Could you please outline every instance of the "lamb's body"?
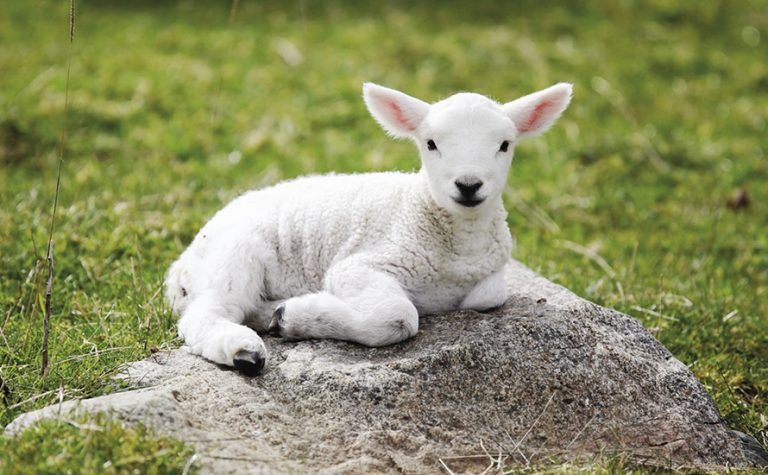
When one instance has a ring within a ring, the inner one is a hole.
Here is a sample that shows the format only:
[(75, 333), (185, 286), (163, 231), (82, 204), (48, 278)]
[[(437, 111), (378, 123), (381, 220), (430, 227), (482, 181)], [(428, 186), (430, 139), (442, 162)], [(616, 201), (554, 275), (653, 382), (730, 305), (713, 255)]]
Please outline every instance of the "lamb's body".
[[(203, 227), (191, 245), (172, 268), (170, 281), (177, 283), (173, 297), (181, 311), (185, 301), (191, 300), (220, 281), (237, 280), (245, 283), (253, 314), (259, 309), (257, 300), (278, 301), (323, 289), (323, 280), (330, 267), (348, 260), (393, 276), (409, 296), (420, 313), (431, 313), (456, 309), (472, 288), (482, 279), (501, 269), (510, 255), (511, 237), (506, 224), (506, 212), (502, 207), (482, 222), (462, 221), (456, 225), (448, 214), (439, 209), (429, 195), (424, 180), (417, 174), (385, 173), (304, 177), (265, 189), (246, 193), (229, 204)], [(246, 262), (250, 268), (245, 275), (235, 276), (221, 263)], [(254, 272), (253, 267), (264, 267), (263, 279), (253, 280), (263, 272)], [(479, 226), (489, 231), (478, 235), (474, 230)], [(268, 325), (272, 315), (261, 315)]]
[[(264, 366), (266, 350), (257, 333), (241, 324), (246, 322), (257, 331), (270, 331), (292, 338), (337, 338), (374, 346), (391, 344), (414, 335), (418, 328), (418, 315), (464, 308), (482, 310), (501, 305), (507, 297), (502, 269), (509, 257), (512, 245), (501, 196), (512, 153), (504, 145), (487, 167), (451, 166), (450, 155), (416, 173), (381, 173), (305, 177), (241, 195), (214, 216), (200, 231), (190, 246), (171, 267), (166, 283), (167, 295), (175, 311), (180, 314), (179, 331), (193, 352), (219, 363), (236, 366), (249, 373), (257, 372)], [(481, 96), (463, 95), (454, 100), (472, 117), (462, 130), (472, 135), (458, 143), (471, 142), (486, 129), (474, 128), (477, 122), (507, 135), (514, 122), (495, 109), (501, 107)], [(382, 109), (369, 103), (369, 107), (380, 122), (409, 129), (410, 107), (422, 107), (419, 103), (397, 102)], [(393, 124), (376, 114), (383, 111), (394, 113)], [(448, 193), (441, 193), (439, 180), (449, 180)], [(439, 132), (441, 115), (435, 113), (433, 128)], [(537, 107), (531, 120), (538, 120), (543, 112)]]
[[(182, 314), (188, 303), (214, 288), (235, 297), (246, 316), (257, 329), (266, 329), (272, 316), (271, 303), (322, 290), (327, 271), (336, 264), (363, 266), (393, 276), (402, 287), (421, 314), (457, 309), (478, 282), (501, 269), (510, 255), (512, 242), (506, 223), (506, 212), (501, 206), (494, 213), (475, 220), (461, 220), (456, 224), (449, 214), (439, 208), (429, 194), (424, 177), (414, 173), (389, 172), (352, 175), (335, 175), (303, 177), (265, 189), (248, 192), (233, 201), (214, 216), (200, 231), (190, 246), (171, 268), (168, 278), (168, 296), (177, 312)], [(488, 231), (477, 234), (478, 226)]]

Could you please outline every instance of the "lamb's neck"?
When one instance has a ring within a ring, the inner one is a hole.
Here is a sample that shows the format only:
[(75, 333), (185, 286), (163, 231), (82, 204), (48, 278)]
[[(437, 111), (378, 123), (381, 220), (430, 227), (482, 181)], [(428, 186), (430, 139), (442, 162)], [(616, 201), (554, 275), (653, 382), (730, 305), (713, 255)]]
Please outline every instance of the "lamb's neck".
[(421, 230), (421, 238), (437, 241), (433, 244), (459, 254), (474, 251), (478, 246), (482, 246), (483, 236), (491, 239), (496, 232), (506, 226), (507, 213), (500, 199), (497, 203), (486, 203), (482, 209), (469, 209), (465, 212), (453, 213), (440, 206), (433, 197), (425, 180), (417, 180), (415, 190), (416, 197), (414, 201), (417, 227)]

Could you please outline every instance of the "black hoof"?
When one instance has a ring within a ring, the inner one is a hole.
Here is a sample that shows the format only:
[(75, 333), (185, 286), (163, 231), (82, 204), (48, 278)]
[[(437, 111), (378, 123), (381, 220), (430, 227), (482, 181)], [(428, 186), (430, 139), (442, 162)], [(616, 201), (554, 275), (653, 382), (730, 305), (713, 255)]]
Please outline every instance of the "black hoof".
[(279, 305), (275, 310), (273, 314), (272, 319), (268, 328), (268, 333), (270, 336), (281, 337), (282, 335), (282, 322), (285, 309), (285, 305)]
[(233, 360), (235, 368), (240, 372), (248, 376), (256, 376), (261, 372), (265, 365), (266, 359), (257, 352), (249, 352), (245, 350), (241, 350), (235, 355)]

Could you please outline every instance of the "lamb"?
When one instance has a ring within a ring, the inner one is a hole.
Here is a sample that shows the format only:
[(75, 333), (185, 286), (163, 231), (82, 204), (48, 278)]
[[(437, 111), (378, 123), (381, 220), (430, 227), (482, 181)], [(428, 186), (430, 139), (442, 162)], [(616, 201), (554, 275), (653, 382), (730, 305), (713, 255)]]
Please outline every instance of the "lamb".
[(546, 131), (559, 117), (571, 101), (572, 85), (564, 82), (504, 104), (475, 93), (459, 93), (432, 105), (393, 89), (366, 82), (362, 94), (370, 113), (392, 137), (412, 139), (419, 149), (422, 167), (417, 173), (393, 172), (303, 177), (244, 194), (219, 211), (198, 233), (191, 244), (171, 266), (166, 277), (166, 297), (180, 318), (177, 329), (191, 352), (221, 365), (232, 366), (247, 375), (257, 375), (266, 365), (267, 351), (258, 332), (293, 339), (327, 338), (351, 341), (372, 347), (394, 344), (417, 334), (420, 315), (462, 309), (482, 311), (502, 306), (508, 296), (503, 269), (511, 254), (512, 242), (502, 198), (517, 141)]

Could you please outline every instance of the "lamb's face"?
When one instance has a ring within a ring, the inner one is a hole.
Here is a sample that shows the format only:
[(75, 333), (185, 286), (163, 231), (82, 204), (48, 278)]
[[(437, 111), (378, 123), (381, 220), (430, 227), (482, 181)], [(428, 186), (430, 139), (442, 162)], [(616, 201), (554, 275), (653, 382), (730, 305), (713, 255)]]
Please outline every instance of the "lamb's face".
[(453, 96), (430, 107), (429, 112), (414, 135), (414, 139), (418, 145), (432, 196), (441, 207), (453, 212), (477, 212), (496, 203), (500, 198), (505, 187), (517, 135), (516, 127), (500, 105), (480, 95), (463, 93)]
[(506, 183), (515, 144), (519, 139), (540, 134), (549, 128), (565, 109), (570, 101), (572, 85), (562, 83), (502, 105), (480, 94), (461, 93), (431, 105), (398, 91), (367, 83), (364, 86), (364, 99), (371, 113), (387, 132), (396, 137), (409, 138), (415, 141), (420, 150), (423, 166), (432, 196), (440, 206), (454, 213), (477, 213), (492, 206), (497, 206)]

